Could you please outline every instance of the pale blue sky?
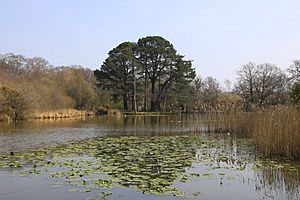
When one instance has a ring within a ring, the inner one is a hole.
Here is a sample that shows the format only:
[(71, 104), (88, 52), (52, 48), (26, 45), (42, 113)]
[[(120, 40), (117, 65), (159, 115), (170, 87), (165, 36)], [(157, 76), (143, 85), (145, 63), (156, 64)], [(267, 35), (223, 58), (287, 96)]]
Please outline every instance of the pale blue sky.
[(180, 53), (193, 60), (197, 73), (203, 77), (208, 76), (215, 76), (221, 83), (226, 79), (234, 80), (236, 69), (252, 60), (257, 63), (268, 62), (274, 63), (284, 69), (291, 63), (293, 59), (300, 58), (300, 0), (180, 0), (97, 0), (93, 0), (0, 0), (0, 53), (12, 52), (30, 57), (39, 56), (44, 58), (54, 65), (66, 65), (77, 64), (94, 69), (99, 67), (107, 56), (108, 51), (123, 41), (136, 41), (141, 37), (149, 35), (161, 35), (170, 41)]

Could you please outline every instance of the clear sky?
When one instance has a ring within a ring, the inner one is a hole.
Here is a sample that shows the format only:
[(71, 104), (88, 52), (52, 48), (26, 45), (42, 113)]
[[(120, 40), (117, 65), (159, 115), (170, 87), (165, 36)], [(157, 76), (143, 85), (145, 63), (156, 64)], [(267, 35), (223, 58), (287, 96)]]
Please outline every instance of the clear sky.
[(54, 65), (68, 65), (77, 64), (94, 69), (99, 67), (107, 56), (108, 51), (123, 41), (136, 41), (141, 37), (151, 35), (159, 35), (169, 40), (179, 52), (188, 58), (194, 60), (193, 65), (200, 76), (212, 76), (217, 78), (221, 83), (226, 79), (234, 80), (237, 69), (250, 61), (258, 63), (271, 62), (285, 70), (295, 58), (300, 58), (300, 0), (151, 0), (19, 0), (0, 0), (0, 54), (11, 52), (24, 55), (28, 57), (39, 56), (44, 58)]

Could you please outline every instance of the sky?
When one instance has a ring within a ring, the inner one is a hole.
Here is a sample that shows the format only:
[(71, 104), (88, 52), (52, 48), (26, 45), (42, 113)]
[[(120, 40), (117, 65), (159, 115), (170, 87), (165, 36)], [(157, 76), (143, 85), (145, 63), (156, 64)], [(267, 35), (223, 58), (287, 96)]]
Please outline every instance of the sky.
[(249, 62), (262, 63), (273, 63), (285, 70), (294, 59), (300, 59), (300, 0), (294, 0), (147, 0), (39, 0), (0, 0), (0, 54), (11, 52), (29, 57), (39, 56), (47, 60), (54, 66), (69, 65), (80, 65), (94, 69), (98, 69), (106, 58), (108, 52), (122, 42), (127, 41), (137, 41), (140, 37), (159, 35), (170, 41), (178, 52), (193, 61), (193, 66), (200, 77), (212, 76), (218, 79), (221, 84), (227, 79), (234, 81), (238, 69)]

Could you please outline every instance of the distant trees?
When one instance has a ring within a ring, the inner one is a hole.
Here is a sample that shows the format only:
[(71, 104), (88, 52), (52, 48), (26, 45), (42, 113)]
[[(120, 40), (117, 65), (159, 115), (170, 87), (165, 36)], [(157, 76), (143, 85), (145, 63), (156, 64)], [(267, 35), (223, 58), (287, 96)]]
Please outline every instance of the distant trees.
[(150, 36), (139, 39), (137, 43), (133, 42), (124, 42), (111, 50), (100, 69), (94, 71), (80, 66), (64, 66), (54, 67), (46, 60), (39, 57), (27, 58), (21, 55), (9, 54), (0, 55), (0, 115), (8, 116), (15, 121), (24, 117), (25, 112), (54, 110), (65, 108), (92, 110), (100, 106), (119, 108), (135, 111), (172, 111), (180, 109), (187, 111), (192, 109), (205, 110), (229, 109), (238, 107), (239, 110), (245, 104), (262, 108), (269, 105), (274, 105), (292, 102), (298, 106), (300, 105), (300, 60), (294, 60), (289, 69), (289, 77), (278, 67), (269, 63), (259, 64), (249, 63), (241, 67), (237, 73), (237, 82), (233, 91), (229, 80), (224, 81), (225, 87), (222, 92), (218, 81), (214, 77), (201, 78), (196, 76), (191, 60), (185, 60), (183, 56), (178, 53), (170, 42), (160, 36)]
[(271, 101), (274, 104), (282, 103), (285, 97), (284, 93), (286, 92), (286, 83), (287, 79), (286, 76), (281, 69), (274, 65), (268, 63), (257, 65), (253, 63), (248, 63), (241, 68), (238, 72), (237, 84), (235, 90), (238, 94), (242, 96), (245, 100), (251, 104), (255, 104), (259, 107), (263, 107), (266, 104), (270, 104)]
[(17, 55), (9, 53), (9, 54), (0, 55), (0, 86), (9, 88), (14, 91), (16, 91), (27, 101), (28, 112), (33, 110), (38, 111), (57, 110), (55, 109), (70, 108), (92, 110), (96, 107), (107, 102), (106, 95), (104, 92), (97, 89), (95, 85), (96, 81), (93, 71), (79, 66), (54, 67), (46, 60), (39, 57), (27, 58), (21, 55)]
[(65, 94), (73, 100), (74, 108), (79, 109), (93, 110), (95, 108), (95, 104), (97, 100), (96, 85), (95, 87), (96, 80), (94, 76), (93, 71), (89, 69), (85, 69), (81, 66), (70, 66), (68, 67), (61, 67), (57, 68), (52, 72), (54, 77), (56, 77), (56, 82), (64, 85), (64, 90)]
[(209, 76), (205, 80), (204, 78), (203, 85), (203, 98), (204, 102), (209, 104), (213, 106), (215, 106), (215, 104), (218, 99), (218, 97), (221, 91), (218, 81), (214, 78)]
[(196, 108), (197, 110), (201, 105), (201, 103), (203, 103), (201, 96), (202, 97), (203, 81), (203, 79), (199, 76), (197, 76), (193, 81), (191, 84), (191, 85), (193, 92), (194, 101), (194, 105)]
[(10, 53), (4, 55), (0, 55), (0, 62), (1, 68), (14, 73), (19, 76), (21, 75), (25, 75), (29, 76), (34, 77), (34, 79), (38, 78), (38, 76), (44, 73), (52, 67), (47, 60), (44, 59), (39, 57), (27, 58), (21, 55), (17, 55)]
[[(96, 70), (95, 73), (100, 86), (105, 88), (110, 87), (123, 94), (124, 110), (128, 110), (127, 102), (129, 94), (133, 94), (136, 86), (140, 87), (136, 90), (143, 91), (143, 104), (144, 110), (148, 110), (148, 103), (150, 103), (150, 111), (161, 111), (161, 106), (166, 100), (167, 95), (173, 90), (175, 90), (183, 85), (189, 84), (195, 78), (195, 72), (190, 61), (184, 60), (184, 56), (178, 54), (171, 43), (162, 37), (156, 36), (149, 36), (144, 38), (140, 38), (137, 43), (132, 43), (126, 42), (121, 44), (109, 52), (109, 56), (102, 65), (100, 70)], [(133, 97), (135, 98), (136, 93)]]
[(208, 106), (215, 107), (217, 102), (219, 98), (219, 94), (221, 93), (221, 89), (218, 82), (215, 78), (209, 76), (204, 79), (200, 78), (202, 77), (197, 77), (194, 81), (192, 85), (194, 90), (195, 96), (195, 105), (196, 107), (200, 107), (201, 104), (204, 104)]

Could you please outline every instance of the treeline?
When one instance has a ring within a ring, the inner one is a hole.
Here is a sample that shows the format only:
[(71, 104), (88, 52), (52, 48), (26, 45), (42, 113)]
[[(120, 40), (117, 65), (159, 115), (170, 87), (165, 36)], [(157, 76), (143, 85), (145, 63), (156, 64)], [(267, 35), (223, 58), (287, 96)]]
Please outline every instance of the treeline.
[(119, 102), (120, 107), (123, 102), (123, 110), (142, 111), (172, 111), (180, 109), (187, 111), (198, 111), (203, 112), (213, 110), (232, 110), (232, 109), (249, 111), (255, 109), (260, 109), (274, 105), (293, 103), (299, 106), (299, 66), (300, 60), (295, 60), (286, 72), (282, 70), (274, 64), (266, 63), (261, 64), (249, 63), (238, 69), (236, 83), (232, 84), (229, 80), (225, 81), (223, 89), (215, 78), (211, 77), (204, 78), (196, 77), (195, 71), (190, 60), (185, 60), (183, 56), (178, 53), (170, 42), (159, 36), (149, 36), (140, 39), (136, 42), (126, 42), (122, 43), (110, 51), (107, 58), (99, 70), (94, 71), (99, 85), (101, 89), (111, 91), (114, 102)]
[[(270, 63), (256, 64), (251, 62), (239, 68), (237, 72), (237, 76), (234, 84), (227, 80), (221, 89), (217, 80), (211, 77), (205, 79), (197, 78), (191, 84), (192, 89), (195, 93), (192, 95), (195, 99), (196, 104), (192, 105), (195, 109), (201, 105), (209, 105), (209, 109), (213, 109), (218, 110), (224, 103), (229, 110), (233, 108), (246, 111), (250, 111), (268, 108), (269, 106), (288, 105), (292, 104), (299, 108), (300, 105), (300, 60), (294, 60), (290, 66), (285, 71), (275, 65)], [(233, 107), (227, 105), (233, 105)]]
[(46, 60), (39, 57), (27, 58), (21, 55), (9, 54), (0, 55), (0, 117), (7, 116), (14, 120), (23, 119), (27, 112), (37, 111), (41, 112), (69, 108), (95, 111), (99, 108), (115, 108), (126, 111), (196, 111), (200, 112), (233, 110), (248, 111), (265, 108), (273, 105), (292, 104), (300, 107), (300, 60), (294, 60), (285, 72), (274, 64), (266, 63), (261, 64), (249, 63), (239, 68), (235, 83), (226, 80), (222, 85), (213, 77), (202, 78), (197, 76), (190, 60), (186, 60), (183, 55), (179, 54), (170, 42), (160, 36), (147, 36), (135, 42), (124, 42), (109, 51), (108, 56), (99, 69), (93, 70), (79, 66), (53, 66)]
[(110, 95), (106, 95), (99, 89), (95, 86), (96, 81), (92, 70), (87, 68), (83, 68), (80, 66), (65, 66), (55, 67), (49, 64), (47, 60), (39, 57), (27, 58), (21, 55), (17, 55), (10, 53), (8, 54), (0, 55), (0, 114), (4, 115), (14, 120), (23, 119), (25, 114), (35, 111), (41, 112), (67, 108), (74, 108), (79, 109), (92, 110), (99, 105), (104, 105)]

